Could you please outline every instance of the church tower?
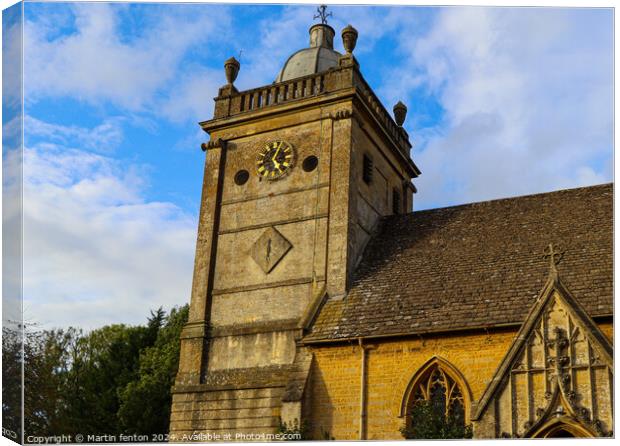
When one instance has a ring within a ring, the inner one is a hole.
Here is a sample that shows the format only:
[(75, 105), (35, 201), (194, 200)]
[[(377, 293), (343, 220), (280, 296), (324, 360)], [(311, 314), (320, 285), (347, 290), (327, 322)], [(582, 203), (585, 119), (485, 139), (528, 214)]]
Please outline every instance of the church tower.
[(381, 216), (412, 211), (415, 188), (411, 181), (421, 173), (410, 157), (411, 145), (403, 125), (407, 109), (400, 101), (394, 108), (394, 118), (388, 113), (364, 79), (353, 53), (358, 33), (350, 24), (341, 31), (345, 55), (333, 50), (334, 29), (326, 23), (323, 10), (322, 23), (310, 27), (310, 46), (289, 57), (273, 84), (241, 92), (233, 85), (241, 66), (233, 57), (225, 62), (226, 85), (219, 90), (212, 119), (199, 123), (211, 140), (203, 145), (206, 155), (189, 318), (181, 336), (180, 364), (174, 388), (170, 430), (171, 440), (260, 439), (257, 435), (277, 433), (281, 422), (303, 421), (307, 415), (309, 392), (304, 391), (311, 372), (312, 356), (298, 343), (325, 301), (342, 299), (347, 292), (351, 276)]

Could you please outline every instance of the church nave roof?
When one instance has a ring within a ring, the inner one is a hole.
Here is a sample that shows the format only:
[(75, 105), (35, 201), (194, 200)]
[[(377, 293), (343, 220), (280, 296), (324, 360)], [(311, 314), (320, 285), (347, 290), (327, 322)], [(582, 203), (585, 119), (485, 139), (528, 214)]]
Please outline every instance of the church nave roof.
[(368, 245), (348, 295), (343, 300), (328, 300), (321, 310), (305, 342), (363, 337), (437, 332), (458, 329), (489, 327), (522, 323), (547, 279), (548, 262), (543, 257), (543, 250), (551, 243), (565, 251), (558, 269), (563, 282), (592, 317), (610, 315), (613, 311), (613, 185), (602, 185), (470, 204), (393, 216), (384, 219), (380, 231)]

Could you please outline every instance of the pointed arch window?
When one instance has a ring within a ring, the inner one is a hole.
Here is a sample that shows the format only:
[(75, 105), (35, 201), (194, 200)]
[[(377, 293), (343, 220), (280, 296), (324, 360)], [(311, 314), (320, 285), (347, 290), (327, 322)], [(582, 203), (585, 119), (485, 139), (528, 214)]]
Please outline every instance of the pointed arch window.
[(401, 416), (405, 418), (405, 425), (411, 427), (415, 422), (410, 415), (417, 404), (424, 403), (428, 404), (434, 414), (438, 415), (453, 423), (464, 427), (469, 424), (469, 416), (471, 395), (462, 374), (454, 367), (446, 361), (435, 356), (417, 371), (409, 383), (401, 407)]
[(465, 408), (463, 392), (456, 381), (444, 369), (439, 363), (435, 363), (418, 381), (414, 387), (412, 397), (409, 406), (417, 404), (424, 401), (428, 401), (431, 405), (435, 413), (442, 414), (447, 418), (452, 417), (459, 422), (465, 424)]

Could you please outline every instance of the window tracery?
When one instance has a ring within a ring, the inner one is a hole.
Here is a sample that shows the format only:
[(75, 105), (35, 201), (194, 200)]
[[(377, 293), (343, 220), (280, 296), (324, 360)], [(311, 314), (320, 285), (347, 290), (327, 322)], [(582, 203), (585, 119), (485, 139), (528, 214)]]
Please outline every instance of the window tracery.
[(456, 422), (465, 424), (465, 403), (463, 391), (456, 380), (438, 363), (435, 363), (422, 374), (416, 381), (412, 390), (411, 397), (409, 404), (409, 410), (416, 404), (426, 401), (430, 402), (432, 408), (437, 414), (441, 414), (447, 418), (451, 418)]

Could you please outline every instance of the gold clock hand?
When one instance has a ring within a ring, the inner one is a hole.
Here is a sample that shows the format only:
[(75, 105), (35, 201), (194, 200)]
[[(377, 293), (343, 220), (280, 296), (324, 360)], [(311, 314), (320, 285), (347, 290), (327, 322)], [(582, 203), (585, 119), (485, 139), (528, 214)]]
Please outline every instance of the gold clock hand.
[(275, 153), (272, 158), (273, 163), (274, 161), (274, 166), (280, 170), (280, 162), (279, 164), (276, 160), (276, 158), (281, 148), (281, 144), (280, 144), (277, 149)]

